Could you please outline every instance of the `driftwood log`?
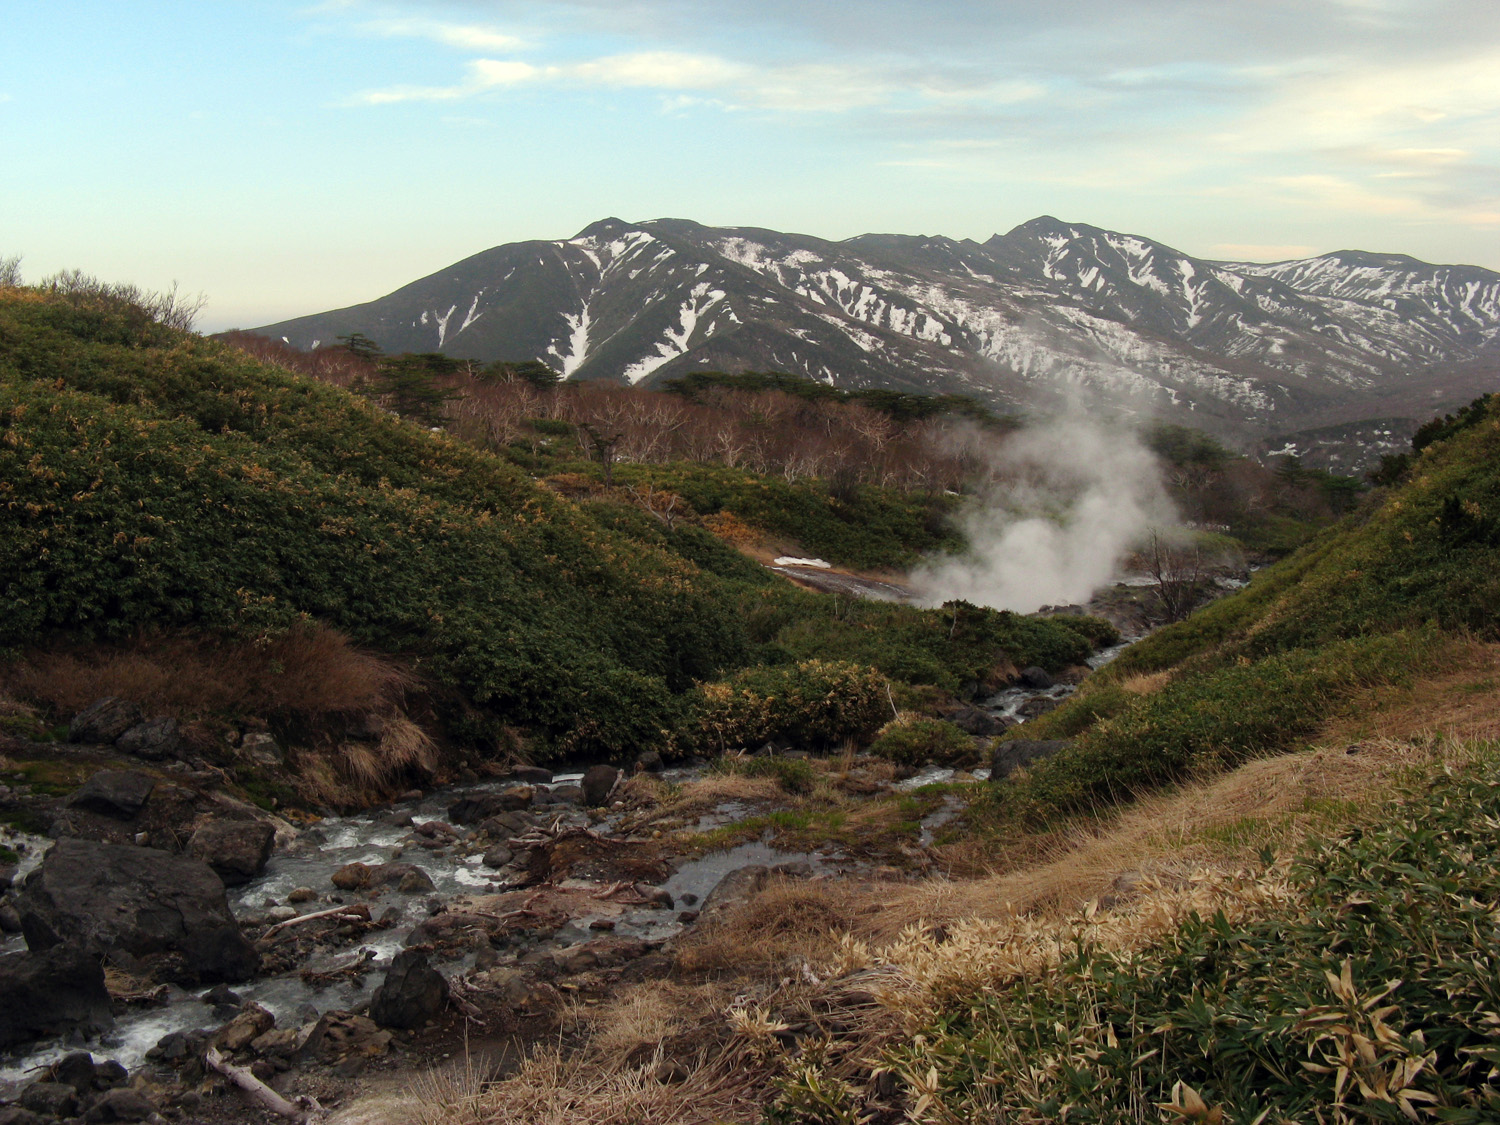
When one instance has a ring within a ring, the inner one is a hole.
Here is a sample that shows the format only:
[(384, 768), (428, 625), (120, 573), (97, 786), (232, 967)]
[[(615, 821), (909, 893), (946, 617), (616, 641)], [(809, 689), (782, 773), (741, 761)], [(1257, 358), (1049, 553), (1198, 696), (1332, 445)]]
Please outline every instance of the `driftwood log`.
[(226, 1061), (216, 1047), (210, 1046), (204, 1056), (204, 1062), (209, 1068), (222, 1075), (259, 1105), (300, 1125), (309, 1125), (322, 1117), (325, 1112), (314, 1098), (302, 1097), (295, 1102), (289, 1101), (265, 1084), (246, 1068), (236, 1066)]

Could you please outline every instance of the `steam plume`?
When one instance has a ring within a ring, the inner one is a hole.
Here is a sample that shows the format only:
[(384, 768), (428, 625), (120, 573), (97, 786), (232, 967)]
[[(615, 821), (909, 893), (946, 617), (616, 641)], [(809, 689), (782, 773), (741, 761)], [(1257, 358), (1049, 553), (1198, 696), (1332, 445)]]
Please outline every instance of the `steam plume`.
[(927, 560), (910, 576), (921, 604), (937, 605), (952, 599), (1029, 613), (1045, 605), (1083, 602), (1114, 577), (1122, 558), (1147, 536), (1150, 527), (1176, 524), (1175, 513), (1163, 487), (1157, 460), (1133, 433), (1109, 429), (1085, 418), (1065, 417), (1014, 436), (992, 454), (990, 481), (960, 519), (971, 548), (960, 557)]

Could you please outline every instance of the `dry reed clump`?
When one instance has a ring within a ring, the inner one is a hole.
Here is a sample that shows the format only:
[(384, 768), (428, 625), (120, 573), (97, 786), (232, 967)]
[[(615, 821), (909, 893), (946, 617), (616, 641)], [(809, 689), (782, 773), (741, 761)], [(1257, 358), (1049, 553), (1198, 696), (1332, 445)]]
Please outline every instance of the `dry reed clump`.
[(841, 882), (773, 879), (757, 894), (726, 912), (722, 917), (694, 930), (677, 944), (677, 966), (688, 972), (734, 969), (777, 969), (791, 965), (799, 973), (803, 965), (815, 964), (828, 958), (852, 925), (850, 888)]
[(378, 744), (347, 743), (340, 746), (333, 758), (339, 773), (356, 787), (380, 794), (404, 778), (412, 775), (427, 776), (433, 773), (438, 764), (438, 749), (432, 738), (415, 723), (403, 717), (386, 719)]
[(382, 1125), (500, 1125), (697, 1125), (755, 1118), (761, 1103), (758, 1069), (745, 1065), (745, 1049), (713, 1047), (669, 1083), (657, 1072), (662, 1060), (656, 1053), (640, 1064), (615, 1067), (600, 1064), (597, 1059), (548, 1046), (532, 1052), (512, 1076), (490, 1083), (478, 1071), (441, 1073), (422, 1079), (411, 1100), (384, 1119)]
[(1283, 863), (1261, 873), (1200, 871), (1184, 880), (1166, 881), (1146, 876), (1137, 886), (1138, 896), (1122, 908), (1101, 911), (1093, 902), (1080, 913), (1064, 918), (1018, 913), (1006, 919), (967, 918), (936, 927), (919, 922), (908, 925), (894, 940), (878, 948), (849, 937), (825, 968), (835, 978), (853, 971), (875, 977), (863, 984), (884, 1006), (916, 1028), (933, 1018), (944, 1003), (1050, 971), (1069, 953), (1082, 945), (1118, 952), (1135, 951), (1178, 926), (1189, 915), (1210, 916), (1219, 911), (1232, 923), (1284, 907), (1294, 898)]
[(1138, 695), (1148, 695), (1154, 693), (1167, 685), (1172, 680), (1172, 672), (1164, 670), (1152, 673), (1138, 674), (1121, 680), (1117, 685), (1122, 691)]

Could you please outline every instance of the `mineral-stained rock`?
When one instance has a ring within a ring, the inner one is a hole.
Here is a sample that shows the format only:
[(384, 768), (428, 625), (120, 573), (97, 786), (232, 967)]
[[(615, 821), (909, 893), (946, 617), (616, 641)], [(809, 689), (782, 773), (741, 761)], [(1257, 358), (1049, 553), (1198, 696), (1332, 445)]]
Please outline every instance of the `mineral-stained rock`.
[(144, 806), (157, 784), (156, 779), (146, 774), (134, 771), (102, 770), (93, 775), (68, 798), (67, 805), (123, 820), (133, 819)]
[(429, 965), (425, 953), (417, 949), (405, 949), (396, 955), (382, 985), (375, 991), (370, 1004), (370, 1016), (379, 1026), (395, 1028), (417, 1028), (436, 1017), (443, 1009), (448, 999), (449, 987), (446, 979)]
[(259, 875), (264, 869), (274, 845), (275, 831), (272, 825), (263, 821), (246, 819), (221, 819), (209, 821), (197, 828), (188, 842), (188, 851), (207, 863), (227, 886), (242, 885)]
[(131, 702), (114, 697), (106, 697), (95, 701), (72, 719), (67, 737), (70, 742), (89, 743), (112, 743), (132, 727), (141, 722), (142, 716), (139, 706)]
[(90, 1035), (113, 1025), (111, 1005), (99, 959), (75, 945), (56, 945), (44, 951), (24, 951), (0, 956), (0, 1049), (46, 1035), (79, 1031)]
[(393, 1033), (379, 1028), (372, 1019), (342, 1011), (330, 1011), (320, 1017), (298, 1053), (300, 1057), (333, 1062), (349, 1056), (377, 1056), (387, 1052)]
[(363, 890), (395, 883), (403, 893), (423, 893), (434, 890), (435, 886), (425, 871), (413, 864), (397, 862), (373, 865), (354, 862), (338, 869), (331, 878), (334, 885), (342, 890)]
[(222, 1028), (215, 1034), (215, 1042), (230, 1052), (238, 1052), (249, 1046), (251, 1042), (272, 1029), (275, 1023), (275, 1016), (261, 1005), (253, 1002), (247, 1004)]
[(209, 866), (197, 858), (146, 848), (68, 839), (59, 841), (26, 880), (17, 903), (27, 944), (33, 949), (47, 949), (66, 938), (99, 955), (119, 950), (139, 959), (173, 953), (176, 963), (165, 970), (174, 979), (240, 981), (252, 976), (258, 967), (259, 955), (242, 935), (228, 907), (222, 882)]

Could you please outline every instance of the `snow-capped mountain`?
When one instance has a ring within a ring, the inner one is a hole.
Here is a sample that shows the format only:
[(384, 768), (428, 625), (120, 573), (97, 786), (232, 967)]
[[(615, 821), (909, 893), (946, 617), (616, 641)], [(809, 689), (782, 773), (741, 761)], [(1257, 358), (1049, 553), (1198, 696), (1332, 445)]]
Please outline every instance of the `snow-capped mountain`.
[(695, 370), (784, 369), (845, 386), (966, 392), (1003, 408), (1048, 407), (1069, 396), (1172, 418), (1230, 434), (1281, 432), (1377, 416), (1428, 415), (1493, 387), (1500, 358), (1500, 274), (1474, 267), (1429, 265), (1410, 258), (1349, 251), (1270, 265), (1199, 260), (1147, 239), (1041, 217), (982, 243), (936, 237), (866, 235), (838, 243), (754, 228), (712, 228), (681, 220), (597, 222), (570, 240), (515, 243), (487, 250), (376, 301), (257, 329), (303, 348), (358, 330), (392, 351), (435, 351), (476, 359), (540, 359), (569, 377), (649, 382)]

